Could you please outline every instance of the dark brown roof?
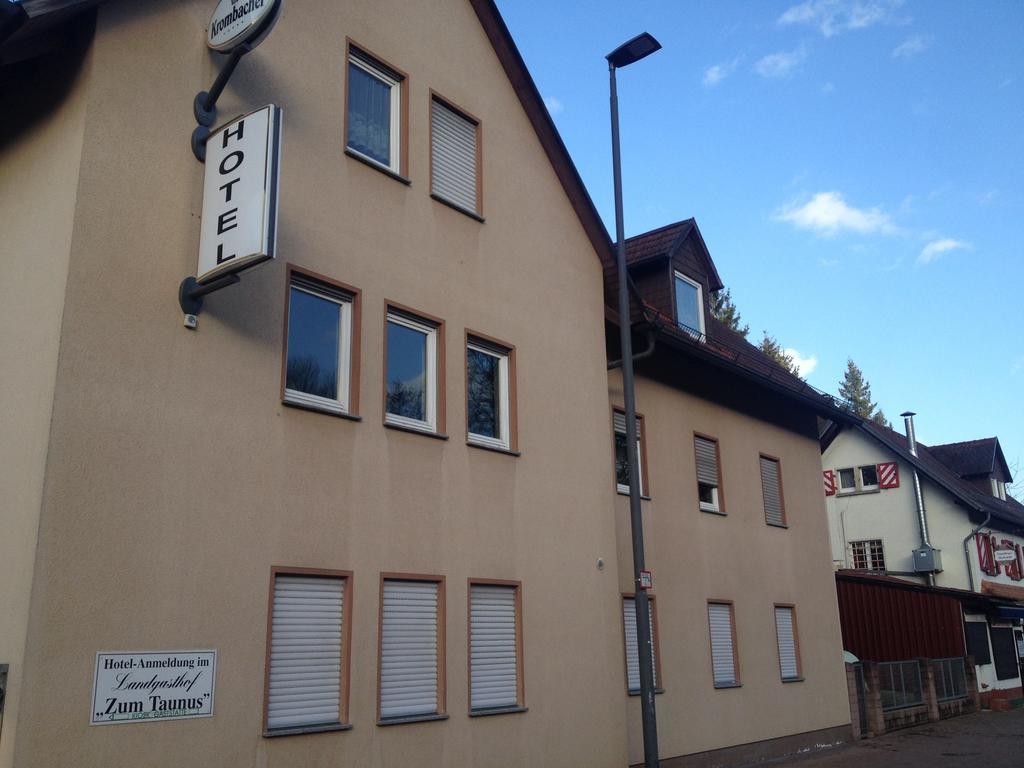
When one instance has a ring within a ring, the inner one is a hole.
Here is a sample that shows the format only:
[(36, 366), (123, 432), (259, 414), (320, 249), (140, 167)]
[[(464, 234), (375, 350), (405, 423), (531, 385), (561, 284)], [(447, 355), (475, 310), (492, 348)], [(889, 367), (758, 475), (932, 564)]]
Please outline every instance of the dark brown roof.
[(948, 467), (962, 477), (982, 475), (991, 475), (996, 469), (996, 462), (1002, 457), (997, 438), (991, 437), (974, 440), (931, 446), (930, 450), (932, 454)]
[(663, 257), (672, 258), (688, 238), (693, 236), (697, 243), (699, 251), (706, 263), (710, 280), (710, 290), (714, 292), (724, 287), (713, 260), (694, 219), (690, 218), (625, 239), (627, 265), (631, 266), (653, 259)]

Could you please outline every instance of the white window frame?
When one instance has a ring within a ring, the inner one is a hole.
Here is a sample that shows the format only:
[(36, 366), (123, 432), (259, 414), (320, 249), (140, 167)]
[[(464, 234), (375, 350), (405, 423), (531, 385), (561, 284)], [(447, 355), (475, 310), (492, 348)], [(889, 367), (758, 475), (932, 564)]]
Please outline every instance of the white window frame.
[[(642, 444), (643, 436), (642, 428), (643, 422), (641, 418), (637, 415), (637, 439), (636, 446), (638, 475), (640, 487), (640, 496), (646, 496), (647, 490), (644, 484), (644, 470)], [(616, 477), (616, 484), (617, 492), (624, 495), (630, 495), (630, 485), (618, 483)], [(615, 435), (622, 435), (626, 438), (627, 432), (616, 429), (613, 422), (613, 430)], [(622, 414), (624, 423), (625, 423), (625, 411), (613, 408), (613, 414)]]
[[(284, 401), (295, 405), (344, 414), (349, 414), (353, 340), (352, 335), (353, 297), (342, 298), (339, 290), (317, 290), (312, 286), (298, 283), (293, 279), (289, 285), (288, 327), (285, 339), (285, 377), (287, 382), (288, 350), (288, 337), (292, 329), (292, 314), (293, 308), (290, 298), (291, 290), (297, 290), (311, 296), (337, 304), (340, 308), (338, 334), (339, 340), (338, 365), (337, 398), (328, 398), (285, 387)], [(304, 278), (303, 283), (314, 282)]]
[[(837, 495), (854, 493), (859, 490), (858, 483), (859, 472), (857, 467), (844, 467), (836, 470), (837, 489), (836, 489)], [(853, 472), (854, 485), (851, 487), (844, 487), (842, 481), (842, 473), (847, 470)]]
[[(353, 47), (349, 51), (349, 65), (354, 65), (390, 88), (390, 138), (391, 156), (387, 165), (351, 147), (348, 142), (349, 136), (345, 136), (345, 149), (372, 164), (386, 169), (396, 174), (400, 173), (402, 150), (401, 142), (402, 106), (401, 90), (403, 86), (403, 79), (396, 76), (374, 61), (372, 57)], [(346, 94), (345, 109), (348, 110), (348, 94)], [(351, 120), (351, 116), (347, 115), (345, 120)]]
[(468, 420), (469, 394), (467, 386), (467, 433), (469, 442), (485, 446), (509, 450), (511, 433), (510, 422), (510, 396), (509, 351), (500, 349), (494, 346), (487, 345), (475, 340), (469, 340), (467, 344), (467, 370), (468, 368), (468, 354), (470, 350), (496, 358), (499, 362), (499, 385), (501, 389), (499, 408), (499, 438), (494, 438), (469, 431)]
[[(716, 513), (721, 513), (721, 509), (719, 495), (719, 484), (711, 485), (712, 492), (712, 502), (707, 502), (700, 500), (700, 485), (710, 485), (701, 481), (698, 474), (697, 478), (698, 492), (698, 507), (700, 511)], [(719, 477), (721, 477), (721, 463), (720, 446), (718, 440), (694, 434), (695, 446), (698, 439), (713, 443), (715, 449), (716, 463), (716, 467)]]
[[(701, 336), (706, 336), (703, 296), (703, 289), (700, 283), (688, 277), (676, 269), (674, 273), (676, 280), (682, 280), (696, 288), (698, 303), (698, 307), (699, 329), (693, 329), (699, 331)], [(677, 325), (681, 323), (676, 292), (675, 281), (673, 284), (673, 301), (675, 312), (675, 318)]]
[[(719, 512), (720, 510), (718, 495), (718, 486), (712, 486), (712, 502), (699, 501), (699, 507), (701, 511), (714, 512)], [(698, 482), (698, 486), (707, 484)]]
[[(881, 539), (869, 539), (867, 540), (858, 540), (849, 542), (850, 550), (850, 567), (855, 570), (865, 570), (873, 572), (880, 571), (885, 571), (885, 558), (884, 541)], [(864, 569), (858, 569), (856, 563), (856, 545), (863, 545), (863, 555), (868, 567)], [(877, 542), (881, 560), (881, 563), (876, 562), (876, 557), (872, 550), (872, 544)], [(881, 567), (875, 567), (881, 564)]]
[(385, 423), (426, 432), (436, 432), (438, 395), (438, 337), (439, 327), (389, 309), (386, 316), (386, 323), (393, 323), (426, 334), (426, 419), (422, 421), (387, 412), (388, 361), (386, 355), (384, 360), (385, 376)]
[[(877, 465), (870, 464), (868, 465), (858, 465), (856, 469), (856, 476), (860, 483), (860, 490), (864, 491), (875, 490), (879, 489)], [(876, 474), (876, 482), (873, 484), (867, 484), (864, 480), (863, 470), (866, 468), (873, 468)]]

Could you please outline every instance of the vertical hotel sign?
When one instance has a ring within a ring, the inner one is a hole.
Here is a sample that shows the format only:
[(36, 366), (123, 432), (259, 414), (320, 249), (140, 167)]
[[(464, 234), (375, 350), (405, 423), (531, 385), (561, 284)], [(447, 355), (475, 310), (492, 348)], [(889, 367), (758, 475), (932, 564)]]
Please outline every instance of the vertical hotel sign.
[(216, 650), (193, 651), (97, 653), (90, 725), (100, 725), (168, 719), (181, 719), (213, 716), (216, 667)]
[(275, 257), (281, 118), (280, 108), (269, 105), (227, 123), (209, 136), (206, 143), (205, 178), (197, 282), (203, 284), (223, 276), (235, 273)]

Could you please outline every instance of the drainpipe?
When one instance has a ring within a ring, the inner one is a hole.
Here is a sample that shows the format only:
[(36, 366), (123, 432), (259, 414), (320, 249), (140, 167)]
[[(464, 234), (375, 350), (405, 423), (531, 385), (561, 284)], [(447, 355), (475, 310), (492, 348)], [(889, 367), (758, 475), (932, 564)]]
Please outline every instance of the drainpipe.
[[(922, 549), (933, 549), (929, 537), (927, 518), (918, 472), (916, 466), (912, 466), (913, 485), (920, 528), (921, 545)], [(908, 411), (900, 414), (904, 419), (909, 450), (912, 456), (918, 457), (913, 418), (916, 414)], [(928, 585), (935, 586), (935, 577), (933, 571), (926, 574)]]
[(991, 513), (988, 513), (984, 521), (974, 528), (963, 540), (963, 551), (967, 567), (967, 571), (969, 582), (969, 588), (971, 592), (975, 591), (972, 566), (969, 551), (969, 546), (968, 542), (983, 528), (990, 522), (991, 517)]

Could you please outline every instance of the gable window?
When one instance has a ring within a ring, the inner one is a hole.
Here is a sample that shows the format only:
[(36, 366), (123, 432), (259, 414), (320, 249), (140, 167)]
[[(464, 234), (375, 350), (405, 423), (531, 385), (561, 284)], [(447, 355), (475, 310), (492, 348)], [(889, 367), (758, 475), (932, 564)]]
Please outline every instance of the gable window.
[(760, 459), (761, 479), (766, 523), (775, 526), (786, 527), (786, 521), (783, 497), (780, 463), (778, 459), (762, 455)]
[(438, 364), (442, 348), (441, 331), (443, 324), (438, 320), (434, 320), (407, 313), (392, 306), (388, 308), (386, 326), (385, 424), (431, 432), (439, 431), (439, 372), (443, 368)]
[(878, 474), (876, 465), (867, 465), (858, 467), (860, 473), (862, 490), (875, 490), (879, 488)]
[(856, 490), (856, 481), (855, 470), (851, 468), (838, 469), (839, 479), (839, 493), (844, 493), (854, 491)]
[(444, 587), (443, 577), (386, 578), (382, 580), (380, 632), (379, 683), (379, 721), (385, 725), (388, 721), (430, 718), (444, 714)]
[(357, 391), (353, 350), (357, 347), (356, 336), (359, 294), (356, 289), (313, 277), (290, 267), (287, 320), (283, 401), (289, 404), (341, 414), (354, 413)]
[(733, 603), (710, 601), (708, 605), (708, 614), (714, 687), (718, 688), (737, 687), (740, 683)]
[[(634, 695), (639, 693), (641, 688), (640, 683), (638, 636), (637, 629), (635, 596), (623, 596), (622, 604), (623, 616), (623, 627), (625, 646), (625, 658), (627, 678), (627, 689), (629, 694)], [(661, 689), (659, 653), (657, 638), (656, 604), (653, 596), (649, 596), (650, 616), (650, 638), (652, 650), (652, 672), (655, 689)]]
[(685, 276), (681, 272), (675, 271), (675, 295), (676, 321), (680, 328), (696, 338), (702, 338), (705, 332), (702, 288), (699, 283)]
[(850, 542), (853, 568), (859, 570), (882, 571), (886, 570), (882, 540), (876, 539)]
[[(873, 464), (854, 467), (842, 468), (838, 470), (839, 482), (839, 494), (870, 491), (878, 491), (881, 487), (879, 481), (878, 465)], [(896, 482), (886, 487), (898, 487), (894, 469), (891, 473), (890, 482)]]
[(473, 444), (514, 451), (512, 408), (512, 383), (514, 379), (514, 352), (511, 348), (474, 336), (468, 336), (466, 356), (467, 386), (467, 421), (468, 441)]
[(792, 682), (802, 680), (795, 610), (793, 606), (781, 605), (776, 605), (774, 610), (780, 671), (780, 675), (783, 682)]
[[(613, 418), (616, 482), (618, 493), (629, 494), (630, 490), (630, 481), (626, 441), (626, 420), (624, 411), (613, 409)], [(641, 496), (648, 496), (646, 465), (646, 454), (643, 416), (637, 413), (636, 426), (637, 442), (636, 446)]]
[(470, 676), (470, 709), (472, 714), (519, 710), (523, 705), (521, 602), (521, 587), (517, 582), (470, 582), (470, 645), (469, 654)]
[(477, 218), (481, 216), (482, 206), (480, 176), (480, 122), (434, 94), (431, 100), (431, 192), (433, 197)]
[(293, 572), (275, 569), (273, 576), (269, 633), (264, 731), (267, 736), (347, 727), (348, 657), (350, 626), (347, 608), (350, 574), (342, 572), (313, 572), (300, 568)]
[(710, 437), (695, 435), (694, 439), (699, 509), (703, 511), (724, 514), (724, 506), (721, 490), (720, 458), (718, 441)]
[(396, 174), (402, 174), (405, 165), (403, 137), (405, 75), (350, 44), (348, 50), (346, 127), (346, 150), (357, 157)]

